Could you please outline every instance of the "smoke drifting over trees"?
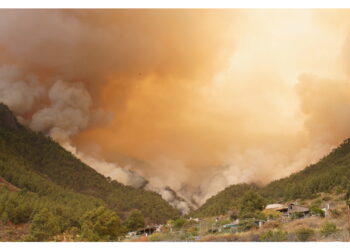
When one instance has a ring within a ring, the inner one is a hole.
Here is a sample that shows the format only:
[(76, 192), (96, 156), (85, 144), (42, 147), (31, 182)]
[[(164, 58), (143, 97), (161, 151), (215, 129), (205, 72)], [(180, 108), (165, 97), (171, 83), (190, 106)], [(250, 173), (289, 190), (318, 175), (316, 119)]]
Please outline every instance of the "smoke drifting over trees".
[[(189, 204), (200, 203), (228, 185), (243, 182), (255, 182), (264, 183), (299, 170), (319, 159), (344, 139), (350, 136), (349, 117), (350, 100), (349, 63), (346, 57), (349, 51), (348, 11), (283, 10), (39, 10), (0, 10), (0, 100), (8, 105), (24, 124), (35, 130), (45, 132), (98, 171), (125, 184), (156, 190), (175, 205), (187, 212)], [(120, 155), (142, 160), (148, 164), (139, 164), (132, 160), (120, 162)], [(176, 198), (170, 190), (174, 190), (188, 202)], [(87, 145), (94, 145), (87, 150)]]

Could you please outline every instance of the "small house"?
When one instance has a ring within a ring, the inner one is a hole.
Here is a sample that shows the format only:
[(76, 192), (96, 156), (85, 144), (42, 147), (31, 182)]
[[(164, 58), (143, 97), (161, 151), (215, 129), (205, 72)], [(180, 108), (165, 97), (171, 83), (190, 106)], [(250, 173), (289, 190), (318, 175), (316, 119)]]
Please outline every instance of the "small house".
[(288, 217), (291, 216), (299, 217), (303, 217), (309, 214), (310, 212), (309, 208), (297, 205), (293, 203), (291, 203), (287, 205), (279, 204), (270, 204), (266, 206), (266, 209), (269, 209), (277, 211)]
[(267, 205), (265, 209), (270, 210), (274, 210), (279, 212), (286, 216), (288, 216), (288, 206), (281, 204), (271, 204)]
[(150, 226), (142, 229), (139, 229), (136, 233), (136, 235), (146, 235), (146, 236), (151, 234), (155, 232), (158, 229), (154, 226)]
[(288, 206), (288, 215), (291, 216), (303, 217), (307, 216), (310, 212), (309, 208), (297, 205), (293, 204), (295, 203), (290, 203)]

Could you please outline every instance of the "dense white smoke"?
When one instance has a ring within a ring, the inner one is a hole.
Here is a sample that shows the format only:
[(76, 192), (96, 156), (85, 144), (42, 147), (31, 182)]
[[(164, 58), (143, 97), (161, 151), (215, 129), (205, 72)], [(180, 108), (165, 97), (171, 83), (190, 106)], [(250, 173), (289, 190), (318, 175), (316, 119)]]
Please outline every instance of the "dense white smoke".
[(48, 97), (50, 102), (50, 106), (39, 110), (35, 113), (33, 115), (29, 124), (30, 128), (36, 131), (41, 131), (51, 135), (55, 140), (62, 141), (66, 141), (72, 136), (87, 128), (91, 119), (91, 111), (92, 99), (82, 83), (76, 83), (68, 85), (68, 84), (62, 81), (56, 81), (50, 88), (48, 92)]
[(142, 188), (147, 185), (148, 181), (144, 178), (128, 168), (128, 166), (122, 168), (115, 163), (110, 162), (106, 162), (106, 161), (102, 159), (98, 159), (97, 157), (93, 157), (82, 152), (78, 152), (77, 149), (67, 142), (62, 144), (65, 149), (69, 151), (83, 162), (105, 176), (109, 177), (113, 180), (116, 180), (122, 184), (132, 186), (136, 188)]
[(21, 115), (31, 111), (36, 102), (41, 99), (45, 92), (43, 87), (38, 83), (37, 79), (33, 76), (25, 77), (21, 71), (17, 67), (13, 66), (2, 66), (0, 69), (0, 100), (8, 105), (11, 109), (14, 112), (18, 115)]

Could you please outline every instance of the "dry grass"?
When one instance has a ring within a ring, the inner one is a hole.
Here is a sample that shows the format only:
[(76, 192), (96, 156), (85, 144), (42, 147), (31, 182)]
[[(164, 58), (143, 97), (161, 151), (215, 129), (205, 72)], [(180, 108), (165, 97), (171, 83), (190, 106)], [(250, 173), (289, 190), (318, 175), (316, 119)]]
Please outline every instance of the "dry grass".
[(277, 221), (270, 221), (266, 222), (263, 226), (264, 229), (276, 229), (281, 228), (281, 222), (276, 220)]
[(1, 242), (16, 241), (24, 241), (24, 239), (29, 232), (29, 226), (28, 224), (24, 224), (16, 225), (10, 223), (5, 225), (0, 222), (0, 240)]

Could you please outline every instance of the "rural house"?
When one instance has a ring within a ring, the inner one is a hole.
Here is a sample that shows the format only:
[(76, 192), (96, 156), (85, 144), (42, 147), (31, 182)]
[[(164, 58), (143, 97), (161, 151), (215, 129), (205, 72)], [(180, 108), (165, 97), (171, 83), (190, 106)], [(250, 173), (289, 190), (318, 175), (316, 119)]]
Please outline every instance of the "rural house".
[(303, 217), (309, 214), (310, 212), (309, 208), (297, 205), (293, 203), (291, 203), (287, 205), (279, 204), (270, 204), (266, 206), (266, 209), (269, 209), (274, 210), (280, 212), (285, 216), (289, 217), (290, 216), (295, 216), (299, 217), (301, 216)]

